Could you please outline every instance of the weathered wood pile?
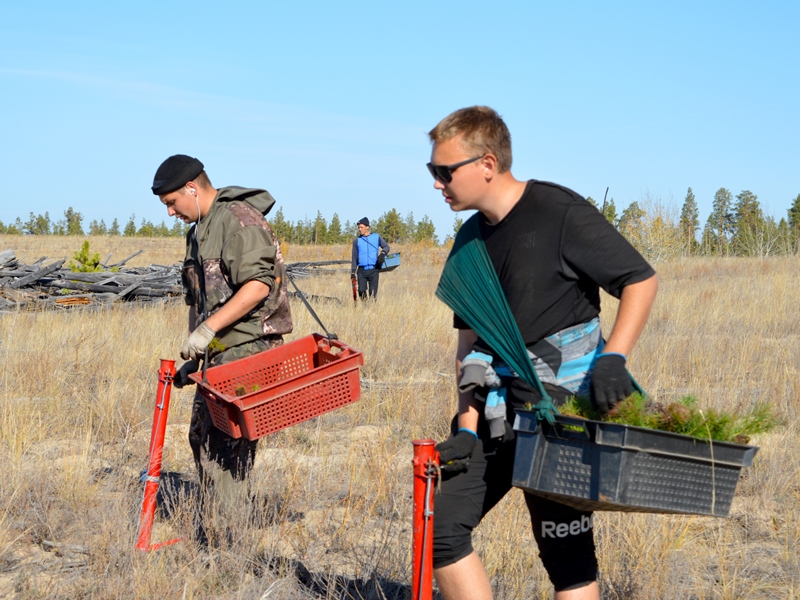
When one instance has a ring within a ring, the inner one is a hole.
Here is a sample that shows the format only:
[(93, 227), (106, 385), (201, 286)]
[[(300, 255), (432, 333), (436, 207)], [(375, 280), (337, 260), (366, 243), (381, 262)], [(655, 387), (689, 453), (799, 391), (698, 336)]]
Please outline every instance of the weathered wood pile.
[(64, 267), (66, 259), (46, 263), (46, 256), (29, 265), (19, 262), (12, 250), (0, 251), (0, 310), (22, 309), (31, 310), (59, 309), (89, 305), (100, 306), (123, 302), (161, 302), (182, 296), (181, 273), (181, 264), (169, 266), (153, 265), (144, 268), (124, 267), (125, 263), (142, 252), (137, 252), (120, 262), (110, 265), (102, 265), (103, 271), (83, 273), (74, 271)]
[(330, 260), (328, 261), (304, 262), (299, 262), (286, 264), (286, 270), (289, 275), (294, 278), (303, 278), (326, 274), (349, 273), (350, 268), (330, 268), (337, 265), (350, 265), (350, 260)]
[[(181, 263), (170, 266), (152, 265), (145, 267), (124, 267), (126, 262), (141, 254), (141, 250), (115, 264), (101, 264), (103, 271), (83, 273), (73, 271), (65, 266), (66, 258), (47, 263), (47, 257), (42, 257), (30, 265), (18, 261), (13, 250), (0, 251), (0, 311), (20, 309), (31, 310), (63, 309), (79, 306), (105, 306), (123, 302), (152, 303), (182, 297)], [(330, 268), (336, 265), (349, 265), (349, 261), (293, 262), (286, 265), (287, 272), (291, 278), (303, 278), (317, 275), (350, 272), (347, 268)], [(305, 295), (307, 299), (327, 299), (329, 298)]]

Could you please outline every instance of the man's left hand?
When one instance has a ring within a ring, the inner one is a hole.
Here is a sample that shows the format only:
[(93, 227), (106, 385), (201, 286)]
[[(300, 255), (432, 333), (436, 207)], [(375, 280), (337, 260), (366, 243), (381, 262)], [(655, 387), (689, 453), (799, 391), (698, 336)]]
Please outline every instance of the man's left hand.
[(198, 371), (199, 369), (199, 363), (195, 360), (189, 360), (182, 365), (178, 370), (174, 378), (173, 383), (174, 387), (180, 389), (187, 385), (194, 384), (193, 380), (189, 379), (189, 375)]
[(465, 429), (461, 429), (453, 436), (435, 446), (435, 451), (440, 454), (441, 467), (442, 471), (456, 472), (467, 471), (470, 458), (475, 448), (477, 441), (477, 435), (473, 432), (469, 431)]
[(600, 355), (594, 366), (591, 383), (591, 398), (594, 408), (604, 417), (617, 403), (633, 393), (632, 378), (625, 367), (626, 359), (623, 355), (609, 353)]
[(183, 359), (199, 360), (204, 354), (208, 346), (214, 338), (216, 334), (204, 321), (195, 329), (183, 344), (180, 354)]

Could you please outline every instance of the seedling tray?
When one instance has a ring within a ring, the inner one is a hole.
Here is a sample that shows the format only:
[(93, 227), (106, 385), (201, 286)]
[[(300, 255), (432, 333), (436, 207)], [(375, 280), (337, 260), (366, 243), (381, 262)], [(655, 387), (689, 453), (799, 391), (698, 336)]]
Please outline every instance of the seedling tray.
[(313, 334), (254, 355), (207, 369), (205, 382), (201, 371), (190, 375), (206, 401), (214, 426), (233, 437), (254, 440), (297, 423), (307, 420), (358, 400), (360, 396), (359, 368), (363, 363), (363, 353), (336, 340), (331, 340), (319, 334)]
[(709, 442), (688, 436), (624, 425), (557, 415), (554, 427), (538, 421), (534, 412), (518, 411), (514, 426), (517, 442), (512, 484), (525, 490), (560, 502), (581, 510), (694, 514), (727, 517), (742, 467), (751, 466), (758, 447), (724, 442)]

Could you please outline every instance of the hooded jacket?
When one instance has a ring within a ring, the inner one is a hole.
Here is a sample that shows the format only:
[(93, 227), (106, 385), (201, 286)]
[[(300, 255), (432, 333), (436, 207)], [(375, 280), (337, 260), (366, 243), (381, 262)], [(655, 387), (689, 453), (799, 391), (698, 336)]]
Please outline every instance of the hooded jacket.
[(220, 308), (248, 281), (260, 281), (270, 287), (269, 296), (247, 315), (235, 323), (219, 331), (209, 348), (210, 357), (226, 349), (264, 337), (289, 334), (293, 327), (286, 286), (286, 275), (279, 244), (265, 218), (276, 202), (266, 190), (226, 187), (219, 190), (207, 214), (188, 231), (182, 279), (186, 304), (192, 307), (190, 326), (194, 328)]

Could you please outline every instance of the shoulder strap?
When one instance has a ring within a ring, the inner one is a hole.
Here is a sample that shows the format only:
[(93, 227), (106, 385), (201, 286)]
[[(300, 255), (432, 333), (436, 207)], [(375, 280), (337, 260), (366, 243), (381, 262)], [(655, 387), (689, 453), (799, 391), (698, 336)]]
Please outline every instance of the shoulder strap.
[(298, 295), (312, 316), (322, 328), (326, 335), (329, 341), (338, 339), (338, 336), (334, 333), (329, 333), (320, 319), (309, 303), (304, 293), (300, 291), (293, 278), (287, 271), (287, 277), (292, 284)]

